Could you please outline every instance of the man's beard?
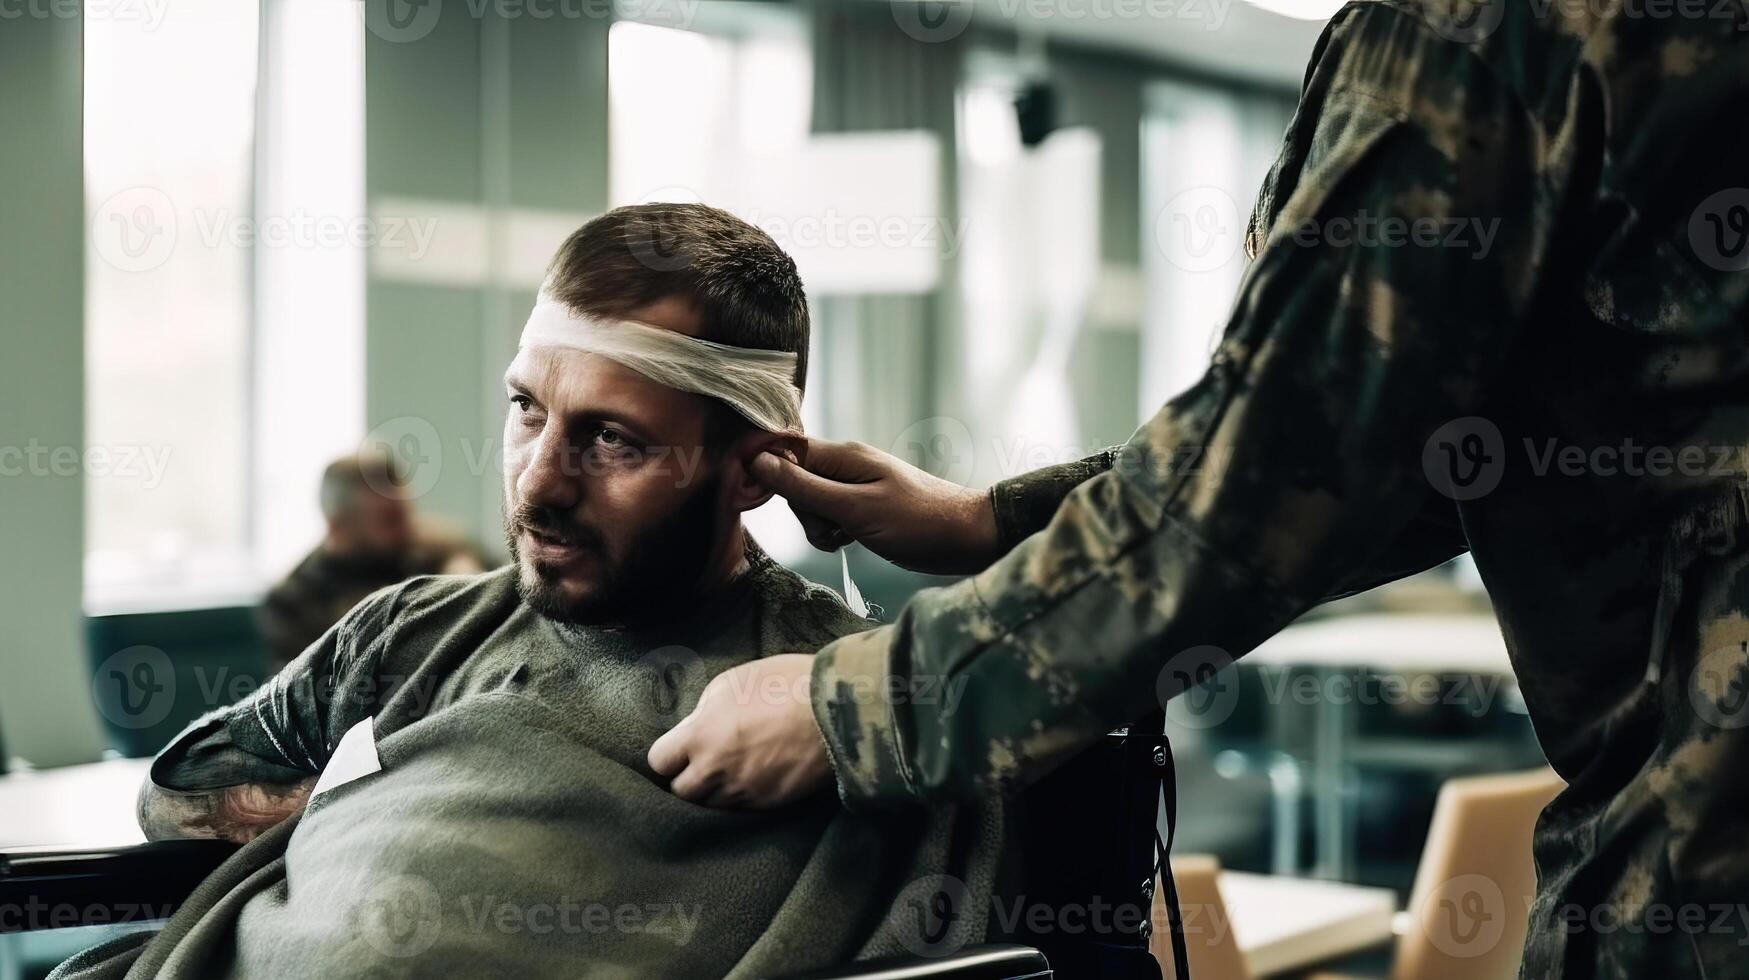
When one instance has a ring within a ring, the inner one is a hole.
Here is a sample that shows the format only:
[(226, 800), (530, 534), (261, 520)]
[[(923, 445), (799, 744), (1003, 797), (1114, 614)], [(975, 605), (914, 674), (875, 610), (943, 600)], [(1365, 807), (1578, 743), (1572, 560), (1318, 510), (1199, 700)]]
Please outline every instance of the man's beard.
[[(651, 525), (628, 543), (623, 556), (611, 555), (606, 538), (595, 528), (576, 522), (562, 511), (524, 504), (504, 513), (505, 540), (517, 565), (516, 586), (520, 599), (543, 616), (562, 622), (584, 625), (633, 625), (659, 618), (668, 611), (689, 606), (695, 600), (717, 539), (718, 522), (715, 511), (717, 479), (704, 480), (675, 513)], [(524, 566), (517, 542), (524, 528), (592, 550), (604, 563), (600, 581), (588, 596), (575, 599), (565, 597), (551, 577), (556, 573), (537, 564)]]

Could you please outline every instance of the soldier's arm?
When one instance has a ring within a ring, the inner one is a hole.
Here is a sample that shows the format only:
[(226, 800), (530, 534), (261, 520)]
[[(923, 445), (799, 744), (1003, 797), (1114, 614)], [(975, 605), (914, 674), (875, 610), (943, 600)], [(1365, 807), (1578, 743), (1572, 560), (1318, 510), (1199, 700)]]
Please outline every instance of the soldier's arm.
[[(1376, 567), (1381, 551), (1439, 504), (1423, 470), (1424, 449), (1441, 425), (1480, 412), (1533, 301), (1559, 175), (1539, 173), (1539, 137), (1512, 93), (1464, 48), (1443, 41), (1394, 6), (1357, 4), (1336, 18), (1321, 45), (1300, 113), (1264, 199), (1263, 241), (1208, 374), (1146, 424), (1101, 473), (1073, 488), (1046, 526), (972, 580), (920, 594), (890, 626), (838, 640), (816, 657), (811, 694), (845, 802), (963, 797), (1018, 788), (1198, 680), (1211, 660), (1242, 655), (1364, 569)], [(1362, 245), (1336, 229), (1359, 216), (1472, 229), (1465, 249), (1438, 235), (1434, 244)]]
[[(1081, 484), (1111, 469), (1120, 449), (1114, 447), (1079, 460), (1038, 469), (1001, 482), (991, 488), (990, 496), (997, 527), (999, 554), (1006, 554), (1024, 539), (1044, 529), (1071, 492)], [(1331, 586), (1324, 601), (1351, 595), (1442, 563), (1467, 551), (1467, 544), (1454, 507), (1444, 498), (1429, 499), (1424, 512), (1406, 524), (1400, 532), (1386, 544), (1368, 566), (1357, 568)]]

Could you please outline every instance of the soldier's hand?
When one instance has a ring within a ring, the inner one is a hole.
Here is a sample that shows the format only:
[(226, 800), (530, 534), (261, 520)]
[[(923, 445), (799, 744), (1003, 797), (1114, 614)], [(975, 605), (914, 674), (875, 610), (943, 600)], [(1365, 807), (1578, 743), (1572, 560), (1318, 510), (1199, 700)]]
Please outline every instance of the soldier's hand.
[(811, 654), (786, 654), (753, 661), (721, 673), (707, 685), (692, 713), (654, 742), (646, 759), (656, 774), (671, 777), (670, 791), (689, 801), (715, 807), (775, 808), (807, 797), (830, 782), (831, 771), (824, 741), (814, 719), (810, 697), (811, 672), (814, 658)]
[(890, 561), (908, 569), (932, 574), (961, 574), (979, 571), (999, 557), (996, 521), (989, 494), (945, 481), (882, 451), (860, 443), (809, 439), (802, 464), (763, 452), (749, 464), (754, 476), (788, 501), (814, 546), (829, 552), (855, 540)]

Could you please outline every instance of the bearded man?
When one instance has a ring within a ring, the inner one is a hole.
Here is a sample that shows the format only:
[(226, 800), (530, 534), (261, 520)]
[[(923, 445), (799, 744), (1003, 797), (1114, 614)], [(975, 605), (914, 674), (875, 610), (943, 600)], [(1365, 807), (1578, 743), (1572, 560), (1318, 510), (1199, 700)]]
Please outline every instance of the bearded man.
[[(1001, 846), (997, 803), (868, 815), (848, 812), (828, 790), (772, 809), (714, 809), (680, 798), (676, 789), (733, 805), (709, 785), (673, 786), (645, 760), (656, 739), (685, 718), (720, 672), (785, 651), (813, 648), (869, 626), (833, 593), (778, 566), (745, 534), (740, 516), (771, 496), (746, 468), (761, 451), (796, 452), (810, 321), (795, 264), (768, 236), (727, 213), (703, 206), (661, 204), (618, 209), (581, 227), (558, 251), (505, 382), (505, 533), (516, 562), (485, 575), (420, 577), (371, 595), (250, 699), (197, 721), (156, 758), (140, 798), (140, 822), (151, 838), (218, 836), (245, 843), (150, 940), (128, 936), (63, 963), (59, 976), (534, 976), (687, 977), (763, 975), (981, 938)], [(905, 889), (946, 876), (962, 884), (963, 907), (944, 925), (956, 934), (921, 937)], [(796, 697), (754, 685), (715, 697)], [(797, 784), (818, 785), (825, 773), (795, 768)]]

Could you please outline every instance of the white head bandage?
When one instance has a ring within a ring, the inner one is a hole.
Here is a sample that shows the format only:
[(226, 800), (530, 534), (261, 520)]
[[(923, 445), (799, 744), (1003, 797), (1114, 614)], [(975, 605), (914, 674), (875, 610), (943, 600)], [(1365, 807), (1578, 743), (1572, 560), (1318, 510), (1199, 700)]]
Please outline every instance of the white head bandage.
[(800, 393), (793, 381), (797, 360), (795, 353), (728, 346), (635, 321), (580, 316), (542, 291), (521, 335), (520, 348), (564, 348), (602, 355), (662, 385), (721, 400), (762, 430), (777, 432), (801, 432)]
[[(564, 348), (602, 355), (665, 386), (721, 400), (764, 431), (801, 433), (800, 392), (793, 382), (798, 357), (793, 353), (728, 346), (634, 321), (580, 316), (542, 290), (522, 333), (519, 348)], [(871, 610), (850, 575), (847, 547), (840, 550), (845, 599), (855, 615), (868, 617)]]

